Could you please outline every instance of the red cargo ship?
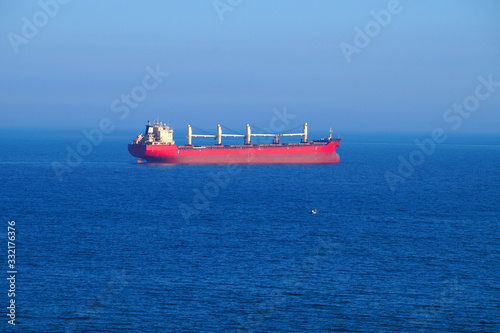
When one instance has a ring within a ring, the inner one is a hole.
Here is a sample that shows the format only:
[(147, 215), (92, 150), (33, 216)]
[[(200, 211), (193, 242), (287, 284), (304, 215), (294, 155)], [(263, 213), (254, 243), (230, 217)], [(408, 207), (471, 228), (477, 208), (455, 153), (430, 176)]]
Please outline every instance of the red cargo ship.
[[(271, 134), (253, 134), (248, 123), (246, 129), (246, 135), (238, 134), (222, 134), (221, 127), (218, 123), (217, 135), (206, 135), (192, 134), (192, 128), (188, 124), (188, 145), (176, 146), (173, 137), (173, 129), (157, 120), (152, 124), (148, 121), (145, 133), (138, 135), (134, 142), (128, 145), (129, 152), (141, 162), (145, 159), (148, 163), (223, 164), (302, 164), (325, 163), (338, 163), (340, 159), (336, 151), (341, 139), (333, 139), (331, 128), (329, 138), (309, 141), (307, 137), (307, 123), (304, 124), (303, 132), (299, 133)], [(192, 145), (192, 137), (212, 137), (218, 140), (216, 145)], [(222, 144), (222, 137), (243, 137), (245, 142), (240, 145), (228, 145)], [(251, 137), (265, 136), (274, 137), (273, 143), (267, 144), (252, 144)], [(301, 142), (295, 143), (281, 143), (279, 138), (288, 136), (302, 136)]]

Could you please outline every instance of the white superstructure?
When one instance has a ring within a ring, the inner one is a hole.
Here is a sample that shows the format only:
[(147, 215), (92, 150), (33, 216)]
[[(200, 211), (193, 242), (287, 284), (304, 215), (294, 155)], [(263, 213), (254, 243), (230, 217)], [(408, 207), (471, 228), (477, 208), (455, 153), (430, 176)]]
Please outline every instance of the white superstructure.
[(173, 130), (167, 125), (163, 123), (158, 120), (155, 120), (152, 125), (150, 121), (148, 121), (144, 135), (140, 134), (136, 139), (136, 143), (151, 144), (175, 144), (175, 141), (173, 139)]

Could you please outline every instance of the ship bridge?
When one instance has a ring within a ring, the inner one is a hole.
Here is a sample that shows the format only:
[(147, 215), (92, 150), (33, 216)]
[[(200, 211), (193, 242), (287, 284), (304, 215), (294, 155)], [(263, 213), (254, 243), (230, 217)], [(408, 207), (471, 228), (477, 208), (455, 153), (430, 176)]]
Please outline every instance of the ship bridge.
[(134, 143), (151, 144), (167, 144), (171, 145), (176, 143), (173, 139), (173, 129), (167, 125), (159, 121), (157, 118), (152, 125), (150, 121), (147, 123), (144, 135), (139, 134)]

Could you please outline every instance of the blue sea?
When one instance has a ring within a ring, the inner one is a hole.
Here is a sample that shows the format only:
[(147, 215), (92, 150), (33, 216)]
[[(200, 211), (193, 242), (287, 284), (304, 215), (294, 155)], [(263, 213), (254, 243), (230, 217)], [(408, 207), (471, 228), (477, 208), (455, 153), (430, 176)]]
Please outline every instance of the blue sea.
[[(477, 134), (449, 135), (444, 142), (419, 148), (414, 140), (429, 140), (430, 133), (398, 134), (345, 133), (338, 152), (342, 162), (334, 165), (168, 165), (139, 164), (127, 151), (127, 144), (136, 136), (136, 130), (110, 133), (98, 144), (89, 146), (81, 143), (84, 137), (80, 131), (4, 130), (0, 133), (1, 198), (0, 236), (4, 282), (0, 285), (2, 316), (0, 331), (5, 332), (500, 332), (500, 135)], [(7, 258), (8, 222), (15, 220), (15, 297), (7, 296), (10, 287)], [(9, 303), (15, 299), (15, 325), (9, 324)], [(68, 159), (68, 149), (85, 153), (80, 159)], [(307, 213), (313, 208), (319, 209), (316, 215)]]

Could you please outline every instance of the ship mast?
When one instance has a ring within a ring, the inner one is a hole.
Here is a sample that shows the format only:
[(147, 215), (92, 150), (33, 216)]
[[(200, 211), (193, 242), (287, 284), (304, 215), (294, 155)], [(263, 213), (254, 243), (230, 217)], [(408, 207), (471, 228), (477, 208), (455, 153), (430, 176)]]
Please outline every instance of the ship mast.
[(188, 145), (192, 145), (192, 129), (190, 124), (188, 124), (187, 127), (187, 131)]

